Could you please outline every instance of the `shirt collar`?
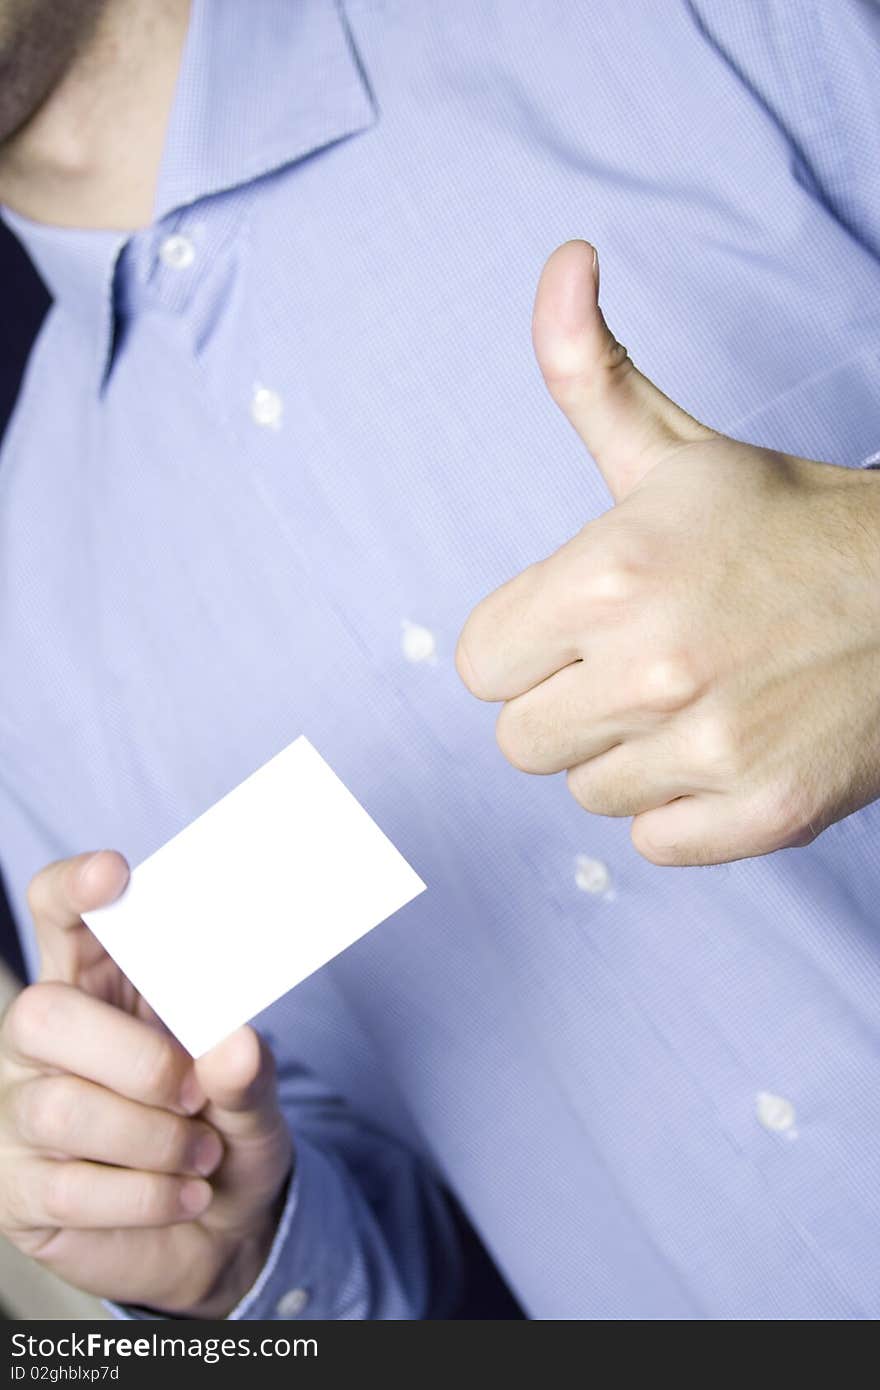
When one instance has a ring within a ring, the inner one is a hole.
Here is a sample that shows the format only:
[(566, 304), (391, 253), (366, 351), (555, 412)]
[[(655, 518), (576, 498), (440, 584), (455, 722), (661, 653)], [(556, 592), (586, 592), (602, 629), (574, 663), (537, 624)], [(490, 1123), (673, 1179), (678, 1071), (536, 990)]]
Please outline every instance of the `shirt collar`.
[[(194, 0), (157, 185), (154, 222), (187, 205), (255, 179), (368, 127), (375, 119), (375, 109), (340, 5), (334, 0)], [(23, 243), (55, 301), (77, 319), (94, 348), (96, 384), (100, 386), (108, 374), (114, 330), (113, 284), (117, 261), (131, 234), (114, 231), (67, 229), (37, 224), (5, 208), (1, 214)]]

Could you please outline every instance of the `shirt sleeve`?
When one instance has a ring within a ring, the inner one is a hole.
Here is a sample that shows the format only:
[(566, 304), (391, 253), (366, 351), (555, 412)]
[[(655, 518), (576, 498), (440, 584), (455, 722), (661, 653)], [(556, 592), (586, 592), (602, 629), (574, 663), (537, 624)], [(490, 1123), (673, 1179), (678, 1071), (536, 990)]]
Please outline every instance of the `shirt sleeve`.
[[(461, 1269), (454, 1224), (439, 1182), (415, 1154), (356, 1115), (309, 1074), (291, 1066), (279, 1078), (282, 1102), (293, 1136), (296, 1155), (294, 1175), (269, 1255), (257, 1281), (228, 1316), (230, 1320), (288, 1320), (296, 1318), (327, 1320), (405, 1320), (446, 1317), (459, 1292)], [(107, 1306), (118, 1319), (151, 1319), (161, 1316), (144, 1309), (111, 1305)]]

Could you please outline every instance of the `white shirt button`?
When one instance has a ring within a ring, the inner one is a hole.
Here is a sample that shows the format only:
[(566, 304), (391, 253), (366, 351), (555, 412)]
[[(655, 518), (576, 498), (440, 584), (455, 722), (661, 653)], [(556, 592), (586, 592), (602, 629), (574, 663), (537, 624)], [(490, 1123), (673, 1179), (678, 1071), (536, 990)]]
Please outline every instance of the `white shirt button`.
[(781, 1096), (762, 1091), (757, 1094), (755, 1100), (755, 1108), (758, 1121), (766, 1130), (776, 1133), (782, 1133), (795, 1138), (796, 1111), (791, 1101)]
[(436, 658), (436, 640), (434, 634), (426, 627), (404, 620), (402, 626), (401, 646), (405, 659), (413, 663), (433, 663)]
[(159, 249), (159, 257), (165, 265), (174, 270), (184, 270), (190, 267), (195, 259), (195, 248), (193, 242), (187, 237), (181, 234), (172, 234), (163, 240)]
[(287, 1291), (278, 1301), (276, 1308), (277, 1314), (283, 1318), (295, 1318), (304, 1311), (310, 1300), (311, 1295), (309, 1289), (302, 1287), (298, 1287)]
[(583, 855), (577, 855), (575, 863), (575, 883), (581, 891), (595, 895), (608, 894), (611, 889), (611, 878), (607, 865), (600, 860)]
[(261, 427), (276, 428), (280, 426), (283, 409), (283, 403), (279, 393), (267, 387), (258, 385), (254, 389), (250, 407), (252, 419)]

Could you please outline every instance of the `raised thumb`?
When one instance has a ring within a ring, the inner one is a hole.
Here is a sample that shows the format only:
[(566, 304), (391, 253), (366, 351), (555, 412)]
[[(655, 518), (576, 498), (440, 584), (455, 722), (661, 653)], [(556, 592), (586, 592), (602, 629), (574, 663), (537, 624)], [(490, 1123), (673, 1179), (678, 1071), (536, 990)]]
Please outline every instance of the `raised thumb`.
[(609, 330), (598, 304), (598, 260), (594, 248), (587, 241), (571, 240), (553, 251), (541, 274), (535, 300), (532, 329), (536, 356), (548, 389), (595, 459), (616, 502), (626, 496), (670, 449), (681, 443), (714, 437), (714, 433), (675, 404), (633, 365), (625, 349)]

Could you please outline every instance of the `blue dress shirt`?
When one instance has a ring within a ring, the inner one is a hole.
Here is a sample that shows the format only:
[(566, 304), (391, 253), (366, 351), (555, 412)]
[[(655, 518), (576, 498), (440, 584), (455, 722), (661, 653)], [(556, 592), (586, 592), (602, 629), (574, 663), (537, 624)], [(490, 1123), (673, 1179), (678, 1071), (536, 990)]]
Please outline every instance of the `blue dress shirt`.
[(529, 347), (529, 316), (538, 270), (556, 243), (584, 234), (601, 248), (604, 310), (641, 368), (686, 408), (724, 432), (846, 466), (867, 465), (880, 450), (880, 8), (866, 0), (627, 0), (617, 4), (516, 0), (195, 0), (151, 225), (131, 235), (48, 229), (8, 215), (54, 295), (0, 459), (0, 856), (32, 962), (25, 885), (48, 859), (107, 844), (138, 862), (298, 734), (305, 732), (427, 881), (429, 891), (260, 1016), (277, 1054), (298, 1157), (297, 1176), (269, 1263), (234, 1317), (417, 1318), (440, 1310), (455, 1281), (455, 1254), (439, 1184), (453, 1188), (530, 1316), (543, 1319), (865, 1319), (880, 1316), (880, 805), (846, 819), (806, 848), (712, 869), (660, 870), (632, 850), (627, 823), (583, 814), (558, 778), (526, 778), (504, 763), (493, 738), (494, 711), (469, 698), (452, 669), (455, 638), (473, 603), (610, 505), (596, 468), (544, 390)]

